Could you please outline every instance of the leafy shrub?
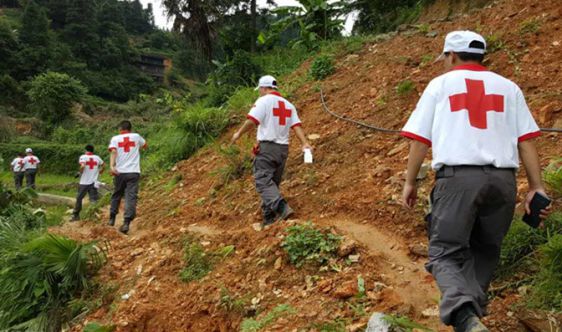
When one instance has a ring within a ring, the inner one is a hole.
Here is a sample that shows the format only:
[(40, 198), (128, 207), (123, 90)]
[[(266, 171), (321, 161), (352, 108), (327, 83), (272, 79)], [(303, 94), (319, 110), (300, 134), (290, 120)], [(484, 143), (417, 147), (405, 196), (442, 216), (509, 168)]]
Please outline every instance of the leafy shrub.
[(38, 113), (41, 118), (53, 125), (61, 122), (70, 115), (71, 108), (73, 103), (80, 102), (87, 93), (87, 89), (83, 86), (79, 80), (75, 79), (64, 73), (51, 72), (47, 72), (37, 76), (32, 80), (30, 89), (28, 95), (33, 107)]
[(210, 93), (209, 97), (211, 105), (218, 106), (223, 104), (235, 92), (238, 87), (245, 87), (254, 86), (262, 73), (262, 69), (254, 60), (250, 53), (240, 50), (235, 53), (233, 57), (224, 63), (215, 62), (216, 68), (209, 76), (208, 82), (210, 87)]
[(287, 253), (291, 263), (298, 267), (300, 267), (307, 263), (320, 264), (325, 264), (330, 258), (335, 257), (341, 237), (326, 230), (321, 231), (314, 227), (311, 222), (304, 224), (291, 226), (287, 229), (288, 234), (281, 245)]
[(256, 332), (262, 330), (275, 321), (280, 317), (296, 313), (295, 309), (289, 305), (285, 304), (280, 304), (275, 307), (260, 320), (249, 318), (245, 319), (242, 323), (240, 328), (241, 332)]
[(561, 311), (562, 307), (562, 234), (554, 234), (549, 238), (548, 242), (541, 246), (539, 250), (541, 258), (540, 261), (540, 271), (532, 286), (531, 291), (530, 304), (547, 310)]
[(541, 22), (539, 18), (530, 18), (520, 23), (519, 30), (520, 34), (533, 34), (538, 32), (541, 26)]
[(562, 159), (554, 161), (547, 167), (543, 173), (544, 179), (547, 184), (554, 193), (554, 194), (558, 196), (562, 196)]
[(396, 90), (398, 95), (401, 96), (411, 93), (415, 88), (415, 84), (411, 81), (410, 80), (406, 80), (401, 82), (397, 85)]
[(313, 62), (310, 69), (309, 74), (316, 80), (322, 80), (335, 72), (335, 69), (332, 57), (327, 55), (323, 55), (316, 58)]

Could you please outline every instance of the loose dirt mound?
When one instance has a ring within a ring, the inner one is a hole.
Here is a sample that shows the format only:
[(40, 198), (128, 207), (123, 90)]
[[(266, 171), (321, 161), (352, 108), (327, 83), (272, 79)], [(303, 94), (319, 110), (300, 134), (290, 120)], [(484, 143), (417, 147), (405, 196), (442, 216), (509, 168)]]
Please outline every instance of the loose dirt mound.
[[(109, 263), (101, 272), (101, 282), (118, 286), (117, 298), (105, 301), (101, 308), (89, 315), (87, 319), (116, 324), (119, 331), (236, 331), (247, 313), (224, 308), (224, 288), (234, 297), (251, 299), (264, 314), (279, 304), (290, 304), (298, 312), (274, 321), (267, 329), (273, 331), (294, 331), (313, 328), (314, 324), (339, 318), (347, 320), (350, 330), (359, 329), (368, 317), (364, 313), (383, 311), (406, 315), (440, 331), (447, 331), (433, 314), (439, 296), (430, 277), (423, 271), (423, 258), (409, 255), (407, 249), (426, 243), (422, 208), (409, 212), (402, 211), (397, 202), (404, 173), (408, 143), (397, 135), (383, 135), (337, 120), (321, 111), (317, 83), (306, 83), (291, 98), (297, 106), (308, 134), (316, 134), (320, 137), (312, 142), (315, 148), (315, 165), (304, 165), (297, 144), (292, 145), (283, 190), (300, 219), (331, 227), (359, 243), (360, 262), (345, 266), (339, 272), (297, 269), (289, 264), (280, 246), (286, 223), (264, 231), (255, 231), (251, 225), (260, 221), (259, 204), (250, 174), (219, 187), (217, 172), (224, 161), (213, 147), (204, 149), (194, 157), (179, 164), (175, 172), (182, 175), (182, 182), (171, 192), (156, 184), (143, 191), (139, 215), (128, 238), (107, 227), (86, 223), (62, 227), (59, 231), (84, 240), (107, 239), (111, 246)], [(366, 46), (358, 53), (339, 58), (337, 72), (321, 83), (331, 109), (347, 116), (389, 128), (401, 129), (426, 84), (441, 72), (440, 65), (429, 65), (441, 49), (444, 35), (449, 31), (464, 28), (479, 31), (493, 42), (488, 67), (520, 84), (541, 126), (560, 126), (562, 99), (560, 60), (562, 9), (558, 0), (528, 2), (507, 0), (497, 2), (492, 6), (463, 16), (452, 22), (431, 23), (429, 35), (425, 29), (407, 30)], [(212, 251), (230, 244), (236, 246), (235, 254), (225, 259), (207, 276), (198, 282), (182, 283), (177, 276), (183, 265), (183, 237), (193, 234)], [(507, 307), (518, 298), (511, 296), (505, 299), (496, 298), (492, 304), (493, 320), (488, 321), (494, 331), (516, 331), (520, 328)], [(562, 153), (559, 135), (547, 134), (538, 139), (543, 164)], [(355, 298), (358, 275), (365, 280), (367, 299), (359, 301)], [(421, 183), (421, 196), (427, 195), (432, 183), (432, 173)], [(307, 71), (306, 63), (289, 81), (294, 86)], [(397, 92), (398, 85), (414, 87), (401, 89)], [(526, 192), (523, 183), (519, 191)]]

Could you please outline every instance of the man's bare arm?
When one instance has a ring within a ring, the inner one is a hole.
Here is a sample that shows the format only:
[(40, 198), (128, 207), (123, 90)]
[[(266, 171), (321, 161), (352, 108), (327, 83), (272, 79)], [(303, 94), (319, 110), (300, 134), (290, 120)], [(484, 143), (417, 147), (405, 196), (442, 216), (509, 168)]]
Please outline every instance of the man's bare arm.
[[(529, 187), (529, 191), (526, 197), (525, 204), (525, 209), (527, 213), (530, 213), (530, 203), (533, 197), (537, 192), (545, 196), (547, 196), (541, 177), (541, 169), (539, 156), (535, 144), (532, 140), (527, 140), (518, 144), (519, 156), (526, 171)], [(541, 211), (541, 216), (544, 220), (548, 215), (551, 208), (546, 209)]]
[(243, 134), (256, 126), (256, 125), (253, 121), (249, 120), (246, 120), (242, 126), (233, 136), (231, 140), (231, 144), (234, 144)]
[(406, 177), (402, 198), (402, 205), (407, 208), (411, 208), (416, 205), (417, 195), (417, 189), (416, 178), (419, 171), (427, 153), (429, 149), (428, 145), (418, 141), (413, 140), (410, 145)]
[(305, 135), (304, 131), (301, 126), (295, 126), (294, 129), (295, 133), (301, 142), (303, 150), (306, 149), (312, 149), (312, 148), (307, 139)]

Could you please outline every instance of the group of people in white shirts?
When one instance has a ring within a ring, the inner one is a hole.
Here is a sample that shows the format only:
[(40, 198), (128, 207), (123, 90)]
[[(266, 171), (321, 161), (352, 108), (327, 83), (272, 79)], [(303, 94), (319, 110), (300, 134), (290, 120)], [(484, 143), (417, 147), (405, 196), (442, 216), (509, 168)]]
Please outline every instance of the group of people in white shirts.
[(26, 187), (34, 189), (36, 188), (35, 181), (36, 176), (40, 162), (39, 158), (33, 154), (33, 150), (30, 148), (26, 148), (25, 153), (18, 153), (18, 156), (11, 162), (11, 166), (14, 176), (14, 181), (16, 190), (20, 190), (23, 186), (24, 177), (26, 180)]

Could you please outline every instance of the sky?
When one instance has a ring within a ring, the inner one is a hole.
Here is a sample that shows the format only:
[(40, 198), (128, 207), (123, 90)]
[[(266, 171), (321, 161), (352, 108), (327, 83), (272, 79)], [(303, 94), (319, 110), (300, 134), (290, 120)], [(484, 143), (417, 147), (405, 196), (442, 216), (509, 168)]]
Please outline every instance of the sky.
[[(148, 3), (152, 3), (154, 12), (155, 20), (156, 25), (161, 28), (166, 29), (170, 29), (172, 25), (172, 21), (168, 22), (166, 16), (165, 12), (160, 0), (140, 0), (145, 9)], [(277, 6), (298, 5), (298, 2), (294, 0), (276, 0)], [(348, 18), (346, 24), (345, 31), (348, 32), (352, 30), (353, 20)], [(259, 7), (266, 7), (266, 0), (258, 0), (257, 2)]]

